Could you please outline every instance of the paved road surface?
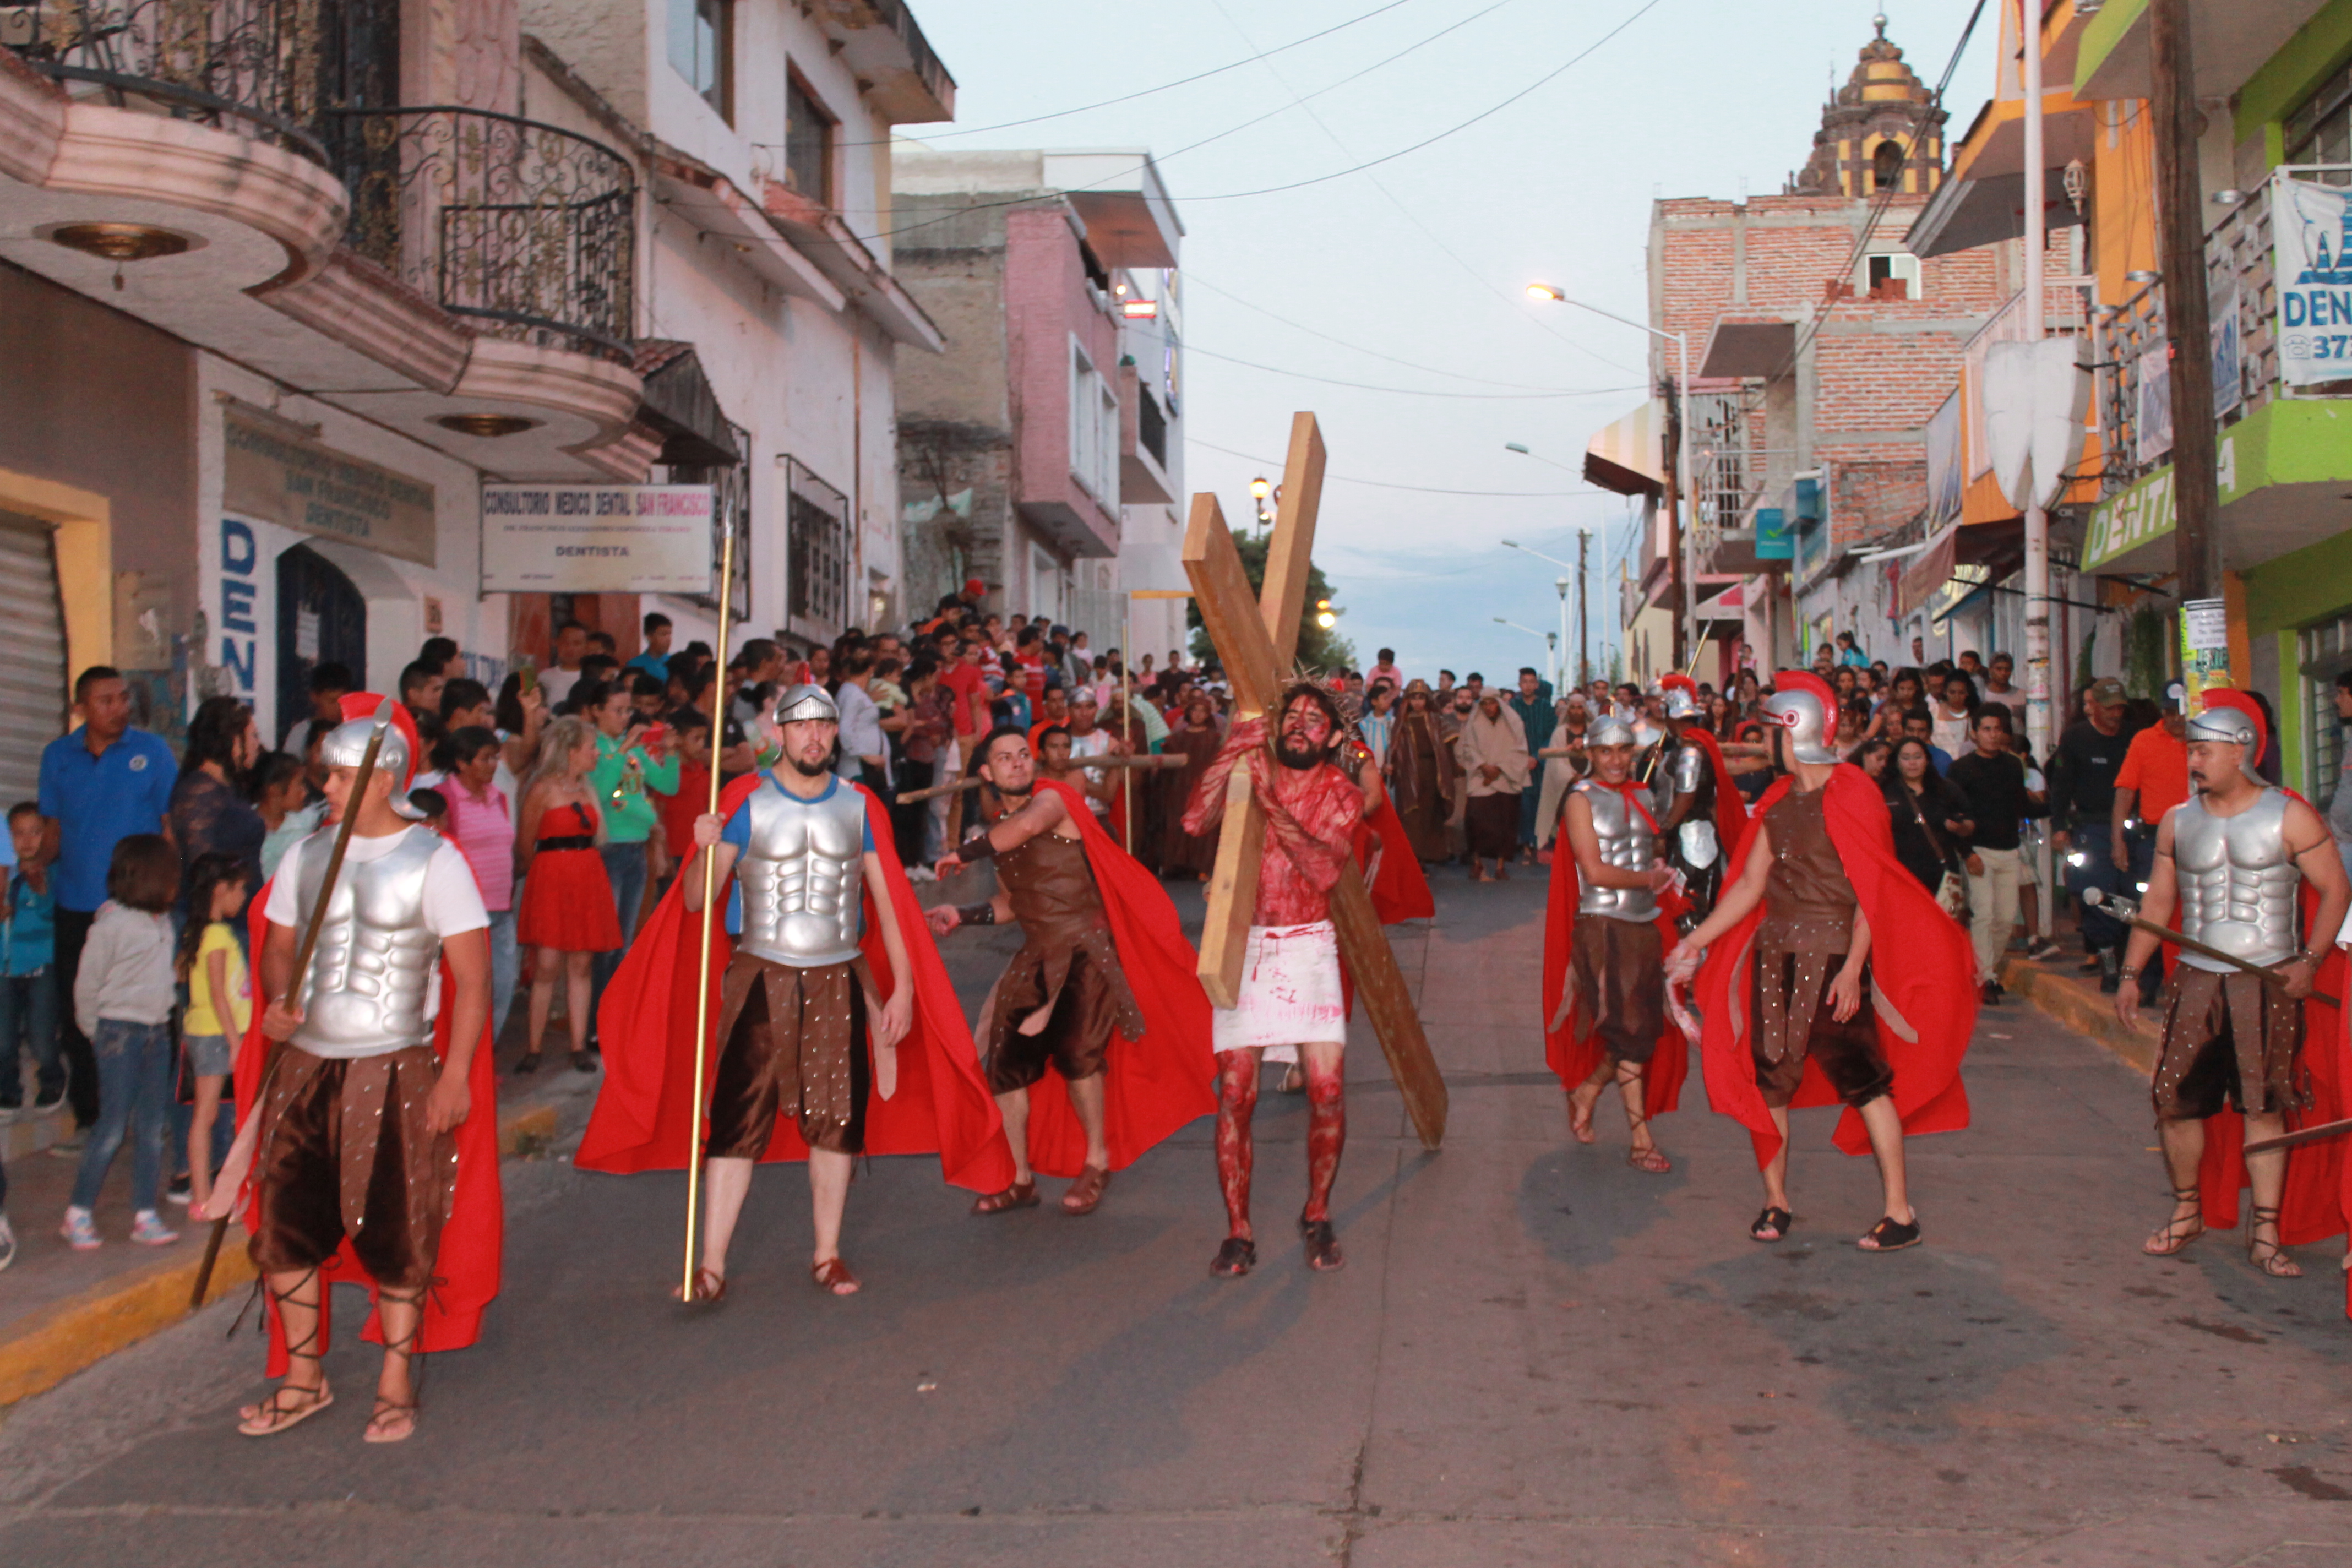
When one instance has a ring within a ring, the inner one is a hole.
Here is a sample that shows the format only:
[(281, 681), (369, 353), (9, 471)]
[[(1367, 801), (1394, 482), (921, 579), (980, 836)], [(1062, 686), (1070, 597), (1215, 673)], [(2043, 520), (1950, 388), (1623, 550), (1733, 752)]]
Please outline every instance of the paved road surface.
[[(854, 1193), (850, 1252), (868, 1288), (839, 1302), (807, 1285), (805, 1193), (796, 1172), (761, 1172), (723, 1309), (687, 1321), (668, 1303), (683, 1178), (587, 1178), (557, 1163), (510, 1165), (509, 1277), (482, 1346), (432, 1364), (422, 1434), (403, 1448), (362, 1446), (373, 1352), (337, 1349), (335, 1410), (267, 1443), (235, 1436), (231, 1407), (258, 1391), (259, 1346), (219, 1308), (13, 1410), (0, 1427), (0, 1563), (47, 1563), (563, 1565), (1350, 1564), (2261, 1564), (2301, 1568), (2352, 1562), (2352, 1339), (2330, 1248), (2307, 1250), (2305, 1281), (2258, 1280), (2222, 1236), (2168, 1263), (2134, 1255), (2162, 1206), (2141, 1081), (2096, 1048), (2011, 1005), (1981, 1025), (1969, 1071), (1978, 1129), (1914, 1145), (1927, 1247), (1873, 1258), (1849, 1245), (1874, 1216), (1873, 1172), (1828, 1148), (1828, 1112), (1801, 1117), (1795, 1237), (1773, 1249), (1744, 1238), (1758, 1200), (1744, 1137), (1696, 1106), (1659, 1124), (1677, 1171), (1659, 1179), (1626, 1169), (1611, 1114), (1599, 1147), (1570, 1147), (1535, 1030), (1541, 885), (1475, 889), (1447, 879), (1434, 927), (1399, 934), (1454, 1095), (1446, 1150), (1423, 1154), (1360, 1029), (1339, 1212), (1349, 1268), (1310, 1277), (1287, 1224), (1300, 1195), (1304, 1104), (1269, 1094), (1262, 1109), (1262, 1268), (1237, 1284), (1206, 1275), (1222, 1228), (1205, 1123), (1124, 1173), (1089, 1220), (1038, 1209), (983, 1223), (919, 1161), (882, 1162)], [(974, 1005), (1003, 932), (950, 944)]]

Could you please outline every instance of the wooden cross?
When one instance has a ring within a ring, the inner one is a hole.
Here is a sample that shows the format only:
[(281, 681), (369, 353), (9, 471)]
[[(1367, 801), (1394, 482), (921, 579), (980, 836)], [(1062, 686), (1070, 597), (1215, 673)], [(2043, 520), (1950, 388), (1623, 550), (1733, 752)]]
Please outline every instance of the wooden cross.
[[(1234, 720), (1274, 717), (1289, 677), (1307, 581), (1326, 456), (1314, 414), (1295, 415), (1280, 499), (1269, 541), (1262, 594), (1254, 594), (1216, 499), (1206, 492), (1193, 496), (1182, 558), (1205, 628), (1216, 648), (1234, 695)], [(1350, 857), (1330, 902), (1339, 945), (1419, 1137), (1432, 1150), (1443, 1141), (1448, 1094), (1363, 879)], [(1230, 777), (1197, 973), (1214, 1005), (1231, 1008), (1237, 996), (1267, 826), (1244, 768)]]

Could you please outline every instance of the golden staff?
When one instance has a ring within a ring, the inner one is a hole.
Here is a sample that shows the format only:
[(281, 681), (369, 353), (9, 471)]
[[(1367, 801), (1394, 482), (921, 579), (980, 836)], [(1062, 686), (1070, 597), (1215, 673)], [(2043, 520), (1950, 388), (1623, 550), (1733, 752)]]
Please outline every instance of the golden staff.
[[(697, 1009), (692, 1100), (689, 1121), (688, 1182), (681, 1302), (690, 1304), (694, 1300), (704, 1104), (703, 1082), (710, 1029), (708, 963), (712, 947), (717, 904), (715, 844), (704, 850), (701, 920), (697, 966)], [(726, 531), (721, 555), (715, 668), (719, 673), (710, 684), (713, 707), (711, 721), (715, 739), (723, 741), (724, 680), (731, 621), (731, 594), (735, 531), (730, 521)], [(720, 805), (721, 777), (714, 747), (708, 797), (708, 815), (716, 816)]]

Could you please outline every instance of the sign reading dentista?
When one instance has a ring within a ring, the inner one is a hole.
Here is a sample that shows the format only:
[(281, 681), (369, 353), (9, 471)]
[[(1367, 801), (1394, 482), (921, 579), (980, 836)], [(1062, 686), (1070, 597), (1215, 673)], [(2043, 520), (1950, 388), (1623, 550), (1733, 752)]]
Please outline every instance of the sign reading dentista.
[(646, 485), (486, 484), (482, 487), (481, 588), (482, 592), (635, 593), (707, 595), (714, 591), (715, 566), (712, 551), (713, 487), (706, 485)]

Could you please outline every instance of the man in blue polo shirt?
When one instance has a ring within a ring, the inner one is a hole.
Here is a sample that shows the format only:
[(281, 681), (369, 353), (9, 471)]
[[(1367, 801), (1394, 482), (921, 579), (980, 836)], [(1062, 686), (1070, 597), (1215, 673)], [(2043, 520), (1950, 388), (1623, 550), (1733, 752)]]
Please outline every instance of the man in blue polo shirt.
[[(82, 725), (44, 747), (39, 774), (38, 805), (44, 826), (43, 855), (49, 863), (55, 900), (55, 959), (61, 993), (70, 996), (87, 937), (96, 912), (107, 897), (108, 870), (116, 844), (136, 833), (169, 833), (166, 814), (178, 767), (167, 742), (151, 733), (130, 728), (131, 695), (118, 669), (92, 665), (75, 681), (74, 705)], [(61, 1041), (68, 1068), (68, 1097), (78, 1128), (69, 1146), (79, 1149), (81, 1132), (95, 1121), (99, 1108), (97, 1067), (89, 1040), (70, 1016), (62, 1019)]]

